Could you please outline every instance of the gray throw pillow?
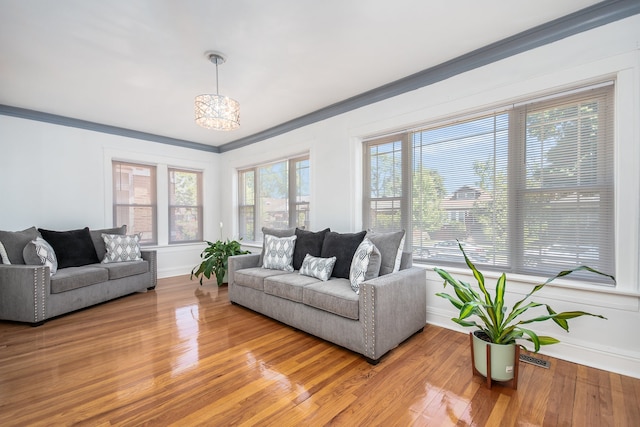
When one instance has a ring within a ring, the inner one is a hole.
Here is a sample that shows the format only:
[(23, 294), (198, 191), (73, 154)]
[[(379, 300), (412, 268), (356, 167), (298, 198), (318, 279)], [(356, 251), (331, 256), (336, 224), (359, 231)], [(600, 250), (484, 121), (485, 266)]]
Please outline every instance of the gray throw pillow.
[(23, 257), (27, 265), (40, 265), (49, 266), (50, 270), (50, 275), (54, 275), (57, 271), (58, 265), (57, 259), (54, 251), (50, 244), (40, 237), (38, 237), (28, 243), (23, 250)]
[(25, 263), (23, 256), (24, 247), (31, 241), (38, 237), (42, 237), (35, 227), (32, 227), (24, 230), (15, 232), (7, 231), (0, 231), (0, 239), (5, 249), (8, 259), (11, 264), (20, 264), (24, 265)]
[(293, 261), (293, 255), (297, 236), (278, 238), (272, 235), (265, 235), (265, 248), (262, 268), (280, 270), (289, 272), (293, 271), (292, 263)]
[(379, 250), (381, 255), (381, 265), (379, 275), (381, 276), (399, 271), (405, 237), (405, 230), (395, 232), (381, 233), (377, 233), (369, 230), (366, 236)]
[(103, 234), (102, 236), (106, 249), (106, 253), (101, 263), (110, 263), (141, 260), (141, 252), (139, 242), (141, 238), (140, 234), (130, 235), (108, 234)]
[(326, 258), (315, 257), (308, 254), (305, 257), (299, 270), (299, 274), (316, 278), (326, 282), (330, 278), (336, 261), (336, 257)]
[(259, 265), (262, 266), (264, 257), (266, 237), (268, 235), (270, 235), (281, 238), (282, 237), (290, 237), (295, 235), (295, 228), (283, 229), (279, 229), (266, 227), (262, 227), (263, 239), (263, 246), (262, 251), (259, 258)]
[(106, 250), (105, 243), (102, 237), (102, 234), (119, 235), (126, 235), (127, 231), (127, 225), (122, 225), (124, 226), (105, 229), (90, 230), (91, 238), (93, 242), (99, 262), (105, 258)]
[(350, 269), (349, 278), (351, 286), (355, 293), (359, 294), (360, 283), (373, 278), (378, 277), (381, 264), (381, 256), (380, 252), (368, 238), (365, 238), (358, 247), (353, 257)]

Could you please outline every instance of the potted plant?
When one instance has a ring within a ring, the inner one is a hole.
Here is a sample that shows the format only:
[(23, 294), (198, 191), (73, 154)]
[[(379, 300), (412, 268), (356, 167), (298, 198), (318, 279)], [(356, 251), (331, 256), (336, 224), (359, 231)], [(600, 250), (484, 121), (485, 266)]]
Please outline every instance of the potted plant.
[[(484, 276), (468, 258), (461, 244), (457, 242), (467, 264), (477, 282), (480, 292), (473, 289), (469, 284), (454, 278), (446, 271), (437, 267), (433, 269), (444, 279), (444, 286), (451, 285), (455, 292), (455, 296), (443, 292), (435, 294), (450, 301), (459, 311), (459, 316), (451, 320), (464, 327), (474, 327), (472, 353), (474, 357), (474, 368), (486, 377), (488, 382), (492, 379), (499, 381), (507, 381), (514, 378), (513, 367), (517, 365), (515, 348), (518, 340), (525, 339), (534, 343), (534, 352), (538, 352), (541, 345), (548, 345), (558, 343), (558, 339), (548, 336), (540, 336), (523, 325), (551, 320), (568, 332), (568, 320), (574, 318), (587, 315), (605, 319), (605, 317), (581, 311), (573, 311), (557, 313), (548, 305), (526, 300), (546, 285), (559, 277), (567, 276), (579, 270), (588, 271), (611, 278), (615, 283), (615, 278), (587, 266), (582, 266), (561, 272), (541, 284), (536, 285), (524, 298), (514, 304), (509, 312), (505, 304), (504, 297), (506, 289), (506, 276), (503, 272), (496, 283), (494, 298), (486, 289)], [(522, 319), (523, 315), (530, 309), (543, 306), (546, 308), (546, 314), (537, 315), (533, 317)], [(486, 344), (491, 346), (491, 365), (487, 366)], [(479, 322), (469, 318), (474, 315), (478, 317)], [(491, 370), (487, 376), (487, 368)], [(504, 352), (504, 356), (499, 355)]]
[(192, 269), (190, 278), (199, 277), (201, 286), (204, 277), (209, 279), (213, 273), (215, 275), (218, 286), (222, 285), (228, 269), (228, 257), (231, 256), (251, 253), (242, 249), (239, 241), (227, 239), (225, 242), (219, 240), (215, 242), (206, 241), (208, 246), (203, 250), (200, 256), (202, 260), (200, 264)]

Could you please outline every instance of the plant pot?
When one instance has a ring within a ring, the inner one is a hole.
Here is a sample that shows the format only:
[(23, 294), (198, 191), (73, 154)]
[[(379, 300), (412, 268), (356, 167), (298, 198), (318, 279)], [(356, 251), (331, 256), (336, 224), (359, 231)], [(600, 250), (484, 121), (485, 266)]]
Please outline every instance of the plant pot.
[(484, 331), (474, 331), (472, 339), (472, 352), (474, 360), (473, 362), (476, 370), (485, 377), (487, 377), (487, 346), (490, 346), (490, 375), (492, 380), (501, 381), (509, 381), (513, 379), (515, 374), (517, 361), (516, 360), (516, 344), (496, 344), (488, 342), (478, 337), (478, 334), (484, 334)]

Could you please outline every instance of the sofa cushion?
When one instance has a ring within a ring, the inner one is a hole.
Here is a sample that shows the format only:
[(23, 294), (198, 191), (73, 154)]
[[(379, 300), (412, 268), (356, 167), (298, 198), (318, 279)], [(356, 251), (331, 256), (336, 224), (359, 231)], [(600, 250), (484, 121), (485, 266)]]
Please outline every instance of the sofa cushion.
[(54, 275), (57, 271), (58, 265), (57, 259), (54, 251), (50, 244), (40, 237), (38, 237), (27, 244), (23, 251), (23, 257), (27, 265), (40, 265), (49, 266), (50, 270), (50, 275)]
[(265, 235), (265, 245), (263, 261), (263, 268), (269, 269), (282, 270), (288, 272), (292, 272), (293, 268), (292, 264), (293, 260), (293, 255), (297, 236), (278, 238), (271, 235)]
[(57, 274), (51, 277), (51, 293), (59, 293), (99, 283), (105, 282), (109, 280), (109, 274), (107, 269), (97, 266), (90, 266), (75, 267), (71, 267), (58, 270)]
[[(0, 231), (0, 242), (2, 242), (10, 264), (25, 264), (23, 257), (23, 251), (25, 246), (31, 241), (41, 236), (35, 226), (24, 230), (15, 232), (7, 231)], [(7, 264), (4, 259), (3, 260), (3, 264)]]
[(359, 294), (359, 286), (363, 281), (378, 277), (381, 263), (381, 257), (380, 252), (372, 242), (367, 238), (365, 238), (358, 247), (352, 260), (349, 278), (352, 290), (357, 294)]
[(327, 258), (315, 257), (308, 254), (305, 257), (301, 267), (300, 266), (299, 274), (316, 278), (326, 282), (330, 278), (336, 261), (336, 257)]
[(325, 236), (322, 249), (321, 257), (328, 258), (335, 256), (337, 259), (332, 274), (333, 277), (343, 278), (348, 279), (351, 262), (357, 248), (365, 236), (366, 231), (355, 233), (338, 233), (330, 231)]
[(60, 269), (69, 267), (82, 266), (99, 262), (91, 236), (88, 227), (81, 229), (65, 231), (54, 231), (42, 229), (38, 229), (42, 236), (53, 248), (56, 254), (58, 261), (58, 267)]
[(278, 270), (265, 269), (261, 267), (254, 267), (252, 268), (242, 269), (234, 272), (234, 284), (252, 288), (260, 291), (264, 291), (264, 280), (268, 277), (288, 274)]
[(141, 252), (139, 244), (141, 238), (140, 234), (130, 235), (104, 234), (102, 236), (106, 249), (106, 253), (101, 262), (104, 263), (112, 263), (141, 260)]
[(90, 229), (91, 238), (93, 242), (96, 252), (98, 258), (101, 262), (103, 260), (106, 253), (105, 243), (102, 237), (102, 234), (125, 235), (127, 231), (127, 225), (122, 225), (124, 226), (105, 229), (92, 230)]
[(263, 264), (263, 258), (265, 251), (265, 245), (266, 241), (265, 236), (270, 235), (277, 237), (290, 237), (295, 235), (295, 228), (283, 229), (278, 229), (266, 227), (262, 227), (263, 239), (263, 244), (262, 251), (259, 258), (259, 265), (262, 266)]
[(316, 232), (313, 232), (296, 228), (295, 231), (297, 238), (294, 251), (293, 266), (294, 270), (300, 270), (306, 255), (308, 254), (314, 257), (320, 257), (325, 236), (330, 230), (329, 228)]
[(107, 270), (109, 280), (113, 280), (145, 273), (149, 272), (149, 263), (144, 260), (139, 260), (135, 261), (128, 261), (115, 263), (99, 264), (95, 265)]
[(380, 251), (382, 260), (379, 275), (382, 276), (390, 273), (399, 271), (405, 238), (405, 230), (386, 233), (378, 233), (371, 231), (367, 232), (366, 237), (372, 241), (373, 243)]
[(359, 317), (359, 296), (352, 291), (349, 280), (337, 278), (333, 278), (326, 282), (319, 281), (303, 287), (303, 303), (307, 305), (351, 319), (357, 320)]
[(301, 303), (303, 299), (303, 288), (308, 285), (318, 282), (318, 279), (298, 274), (286, 274), (264, 278), (264, 293)]

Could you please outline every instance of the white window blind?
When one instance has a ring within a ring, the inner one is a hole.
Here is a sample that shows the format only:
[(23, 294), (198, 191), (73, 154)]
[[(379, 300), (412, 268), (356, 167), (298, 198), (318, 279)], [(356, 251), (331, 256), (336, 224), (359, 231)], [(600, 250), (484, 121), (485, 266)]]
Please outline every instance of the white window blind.
[(202, 241), (203, 237), (203, 214), (202, 191), (202, 172), (170, 168), (169, 171), (169, 243), (181, 243)]
[(376, 230), (407, 229), (407, 246), (414, 251), (414, 259), (437, 264), (463, 264), (456, 240), (461, 242), (472, 261), (489, 268), (540, 275), (546, 275), (579, 265), (586, 265), (613, 274), (614, 263), (613, 244), (613, 88), (606, 86), (550, 98), (534, 103), (523, 103), (508, 109), (372, 140), (365, 142), (364, 225)]

